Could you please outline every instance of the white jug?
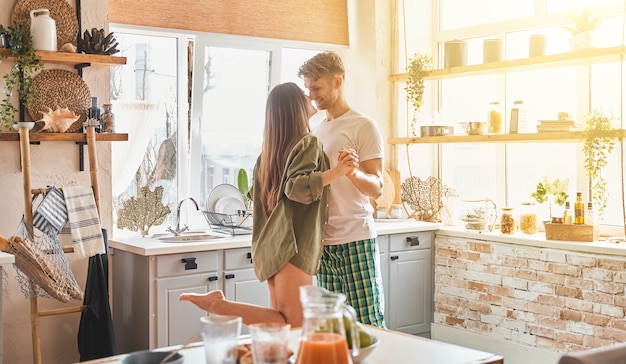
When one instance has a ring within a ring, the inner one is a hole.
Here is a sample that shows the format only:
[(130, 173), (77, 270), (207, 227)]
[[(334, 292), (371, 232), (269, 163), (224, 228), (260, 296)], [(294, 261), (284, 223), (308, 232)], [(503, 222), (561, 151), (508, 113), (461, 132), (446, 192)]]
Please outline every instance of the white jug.
[(31, 23), (30, 32), (33, 39), (33, 47), (38, 50), (57, 51), (57, 47), (56, 24), (54, 19), (50, 17), (50, 11), (47, 9), (30, 10)]

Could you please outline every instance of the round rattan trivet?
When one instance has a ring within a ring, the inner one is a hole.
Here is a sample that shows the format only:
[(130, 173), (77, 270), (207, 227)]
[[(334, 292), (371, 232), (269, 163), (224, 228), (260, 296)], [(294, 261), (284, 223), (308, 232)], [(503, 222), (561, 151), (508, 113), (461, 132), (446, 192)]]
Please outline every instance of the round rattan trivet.
[[(65, 131), (72, 132), (79, 131), (87, 117), (88, 109), (91, 105), (91, 94), (88, 86), (82, 78), (75, 73), (70, 71), (59, 69), (51, 69), (36, 76), (34, 80), (35, 87), (38, 91), (38, 97), (33, 106), (28, 111), (32, 119), (36, 121), (42, 119), (42, 112), (48, 111), (48, 108), (54, 110), (60, 107), (66, 107), (81, 117)], [(36, 125), (37, 130), (41, 129), (41, 125)]]
[(65, 43), (70, 43), (76, 46), (78, 33), (78, 20), (74, 9), (66, 0), (18, 0), (14, 7), (11, 20), (19, 23), (26, 21), (29, 27), (31, 22), (30, 11), (40, 9), (48, 9), (50, 12), (50, 17), (54, 19), (56, 24), (57, 38), (57, 45), (60, 49)]

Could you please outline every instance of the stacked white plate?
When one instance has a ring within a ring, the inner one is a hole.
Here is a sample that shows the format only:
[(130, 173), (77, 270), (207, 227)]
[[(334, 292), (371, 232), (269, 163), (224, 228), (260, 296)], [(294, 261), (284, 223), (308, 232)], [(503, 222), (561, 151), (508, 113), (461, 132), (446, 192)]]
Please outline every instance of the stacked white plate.
[(243, 197), (238, 188), (230, 184), (221, 184), (214, 187), (210, 193), (206, 201), (205, 207), (207, 211), (230, 215), (236, 215), (238, 211), (246, 209)]

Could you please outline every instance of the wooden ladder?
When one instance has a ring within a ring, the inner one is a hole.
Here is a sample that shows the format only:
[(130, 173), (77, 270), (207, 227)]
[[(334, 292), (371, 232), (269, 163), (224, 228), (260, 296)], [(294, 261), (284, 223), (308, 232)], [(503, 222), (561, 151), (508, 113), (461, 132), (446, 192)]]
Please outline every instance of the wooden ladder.
[[(26, 227), (31, 234), (33, 233), (33, 224), (32, 195), (41, 193), (41, 189), (31, 189), (31, 167), (29, 130), (25, 127), (19, 127), (21, 161), (23, 180), (24, 216)], [(41, 348), (40, 325), (40, 318), (42, 317), (59, 315), (71, 313), (83, 312), (87, 306), (81, 305), (55, 309), (43, 310), (39, 310), (39, 302), (37, 297), (30, 298), (30, 306), (32, 333), (33, 355), (33, 363), (38, 364), (42, 364)], [(100, 198), (98, 180), (98, 172), (96, 146), (96, 135), (94, 127), (87, 127), (86, 137), (89, 157), (90, 180), (98, 213), (100, 213)], [(64, 253), (73, 253), (73, 248), (63, 248)], [(31, 281), (31, 290), (35, 291), (33, 285)]]

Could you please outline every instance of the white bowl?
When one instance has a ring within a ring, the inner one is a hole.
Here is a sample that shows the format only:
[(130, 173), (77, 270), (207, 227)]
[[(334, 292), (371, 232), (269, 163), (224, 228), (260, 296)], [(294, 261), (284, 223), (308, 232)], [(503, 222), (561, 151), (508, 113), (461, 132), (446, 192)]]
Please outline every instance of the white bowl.
[(18, 122), (12, 125), (14, 130), (19, 130), (20, 127), (25, 127), (29, 129), (27, 130), (31, 130), (34, 127), (35, 123), (36, 122)]
[(375, 335), (371, 338), (373, 339), (373, 343), (370, 345), (366, 347), (362, 348), (359, 349), (359, 354), (355, 356), (354, 355), (352, 356), (353, 362), (355, 364), (360, 362), (370, 355), (376, 348), (379, 344), (379, 340)]

